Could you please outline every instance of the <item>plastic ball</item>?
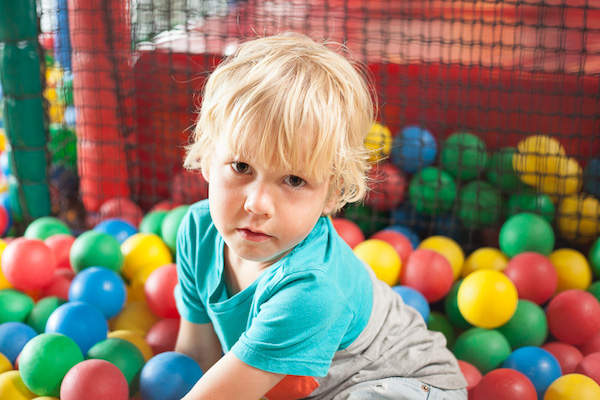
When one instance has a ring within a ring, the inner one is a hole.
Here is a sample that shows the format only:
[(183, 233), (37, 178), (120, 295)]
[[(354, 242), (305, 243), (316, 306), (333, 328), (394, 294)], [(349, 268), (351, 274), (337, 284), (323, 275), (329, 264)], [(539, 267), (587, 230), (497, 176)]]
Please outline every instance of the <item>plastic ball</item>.
[(373, 163), (380, 161), (388, 157), (390, 153), (393, 139), (389, 128), (384, 125), (377, 123), (373, 123), (365, 139), (364, 144), (369, 153), (369, 157), (368, 162)]
[(0, 204), (0, 236), (4, 236), (11, 226), (11, 218), (9, 212), (4, 206)]
[(423, 320), (427, 323), (430, 313), (430, 308), (426, 298), (417, 290), (413, 288), (408, 286), (399, 285), (392, 288), (395, 292), (401, 296), (404, 303), (418, 311), (423, 318)]
[(600, 351), (595, 353), (589, 354), (584, 357), (577, 366), (575, 372), (576, 373), (582, 374), (591, 378), (598, 384), (600, 384)]
[(102, 232), (110, 235), (114, 237), (120, 244), (124, 242), (127, 238), (134, 234), (138, 232), (136, 228), (130, 223), (122, 219), (115, 218), (111, 218), (102, 221), (94, 227), (94, 231)]
[(462, 249), (454, 239), (442, 236), (431, 236), (420, 243), (418, 247), (420, 249), (427, 249), (435, 251), (444, 256), (449, 262), (452, 268), (454, 279), (457, 279), (460, 275), (464, 262), (464, 253)]
[(433, 331), (439, 332), (443, 334), (446, 340), (446, 344), (448, 348), (452, 348), (456, 339), (456, 335), (453, 327), (448, 319), (445, 315), (440, 312), (434, 311), (429, 312), (429, 317), (427, 321), (427, 326), (428, 330)]
[(152, 211), (145, 215), (140, 224), (139, 228), (139, 232), (145, 233), (149, 233), (154, 234), (160, 237), (161, 235), (161, 228), (162, 222), (168, 212), (165, 210), (155, 210), (157, 211)]
[(433, 215), (447, 212), (451, 210), (457, 195), (456, 185), (451, 175), (444, 171), (434, 167), (427, 167), (414, 174), (409, 185), (409, 195), (410, 201), (417, 211), (424, 214)]
[(382, 163), (371, 168), (368, 174), (370, 191), (368, 191), (365, 202), (369, 206), (381, 211), (388, 211), (398, 206), (404, 199), (406, 184), (406, 180), (403, 173), (391, 163)]
[(592, 280), (592, 271), (584, 255), (577, 250), (564, 248), (556, 250), (549, 255), (549, 259), (556, 269), (558, 278), (557, 292), (560, 292), (571, 289), (579, 289), (584, 290), (588, 288)]
[(466, 320), (472, 324), (479, 327), (491, 329), (502, 325), (509, 321), (516, 311), (518, 299), (517, 291), (514, 285), (503, 273), (492, 270), (481, 270), (472, 273), (464, 279), (459, 288), (457, 296), (459, 310)]
[(344, 218), (332, 218), (332, 223), (336, 231), (345, 242), (352, 248), (353, 248), (360, 243), (365, 240), (364, 235), (358, 225), (352, 221)]
[(158, 319), (151, 311), (145, 302), (136, 301), (127, 303), (121, 312), (111, 320), (111, 326), (113, 330), (137, 330), (145, 335)]
[(442, 148), (440, 155), (440, 159), (444, 169), (457, 178), (463, 180), (467, 180), (475, 178), (482, 171), (486, 168), (488, 160), (487, 150), (484, 142), (475, 135), (465, 132), (459, 132), (451, 135), (447, 138)]
[(76, 239), (72, 245), (70, 253), (70, 260), (72, 267), (75, 272), (79, 272), (89, 267), (95, 266), (107, 268), (116, 272), (120, 272), (124, 262), (124, 258), (118, 241), (112, 236), (105, 233), (91, 230), (83, 233)]
[(68, 301), (68, 294), (70, 286), (72, 281), (75, 276), (75, 272), (71, 269), (62, 268), (55, 270), (54, 276), (52, 280), (49, 285), (43, 288), (41, 292), (42, 297), (54, 296)]
[(403, 235), (407, 238), (408, 238), (410, 242), (412, 245), (412, 249), (416, 249), (419, 245), (421, 241), (418, 235), (410, 228), (406, 226), (396, 225), (392, 225), (384, 229), (387, 230), (391, 230), (399, 233)]
[(31, 223), (30, 223), (24, 233), (24, 237), (30, 239), (35, 239), (44, 240), (56, 234), (65, 234), (69, 235), (72, 233), (66, 224), (57, 218), (48, 216), (38, 218)]
[(25, 291), (38, 290), (50, 283), (56, 268), (56, 261), (52, 252), (44, 242), (38, 239), (19, 238), (10, 242), (2, 254), (1, 261), (2, 272), (6, 278), (14, 287)]
[(494, 152), (490, 158), (486, 174), (487, 180), (502, 191), (513, 192), (522, 186), (520, 180), (513, 168), (512, 161), (516, 149), (511, 147), (506, 147)]
[(600, 331), (600, 304), (596, 298), (591, 294), (585, 291), (575, 289), (571, 289), (560, 293), (551, 299), (547, 307), (546, 312), (550, 331), (554, 337), (563, 342), (574, 345), (582, 344), (591, 338)]
[(469, 183), (460, 190), (459, 197), (459, 207), (458, 214), (464, 226), (474, 228), (492, 225), (499, 220), (501, 212), (501, 193), (490, 184), (484, 181), (477, 180)]
[(507, 214), (511, 216), (519, 213), (526, 212), (539, 215), (545, 219), (550, 223), (554, 220), (555, 210), (554, 204), (549, 196), (543, 193), (525, 192), (523, 193), (518, 193), (512, 194), (509, 198), (507, 206)]
[(46, 324), (45, 333), (59, 333), (69, 337), (80, 347), (82, 353), (85, 355), (90, 348), (99, 341), (106, 339), (108, 330), (108, 324), (106, 319), (99, 309), (87, 303), (81, 302), (70, 301), (58, 307), (49, 317)]
[(19, 371), (8, 371), (0, 374), (0, 398), (10, 400), (30, 400), (36, 395), (30, 391), (24, 383), (22, 379)]
[(591, 158), (587, 163), (583, 171), (583, 188), (585, 191), (598, 198), (600, 198), (600, 158)]
[(561, 376), (561, 370), (560, 365), (555, 357), (549, 352), (539, 347), (531, 346), (526, 346), (516, 350), (503, 362), (503, 368), (510, 368), (518, 371), (527, 376), (534, 386), (540, 398), (543, 396), (548, 386), (554, 381)]
[(182, 205), (182, 204), (174, 202), (174, 201), (167, 199), (168, 200), (164, 200), (160, 201), (153, 206), (152, 207), (150, 211), (150, 212), (159, 211), (168, 211), (178, 206)]
[(48, 318), (56, 308), (65, 303), (64, 299), (53, 296), (43, 298), (37, 302), (27, 317), (26, 323), (34, 329), (38, 333), (44, 333), (46, 324)]
[(404, 127), (393, 139), (391, 153), (391, 161), (402, 170), (408, 173), (415, 173), (423, 168), (432, 164), (435, 160), (437, 153), (437, 144), (433, 136), (429, 130), (413, 125)]
[(0, 352), (4, 355), (14, 364), (21, 351), (28, 341), (37, 335), (36, 331), (29, 326), (21, 322), (8, 322), (0, 324)]
[(118, 338), (108, 338), (97, 343), (89, 349), (87, 358), (92, 359), (100, 359), (105, 360), (113, 364), (120, 369), (129, 385), (133, 387), (137, 387), (137, 377), (145, 362), (144, 357), (139, 349), (132, 343), (126, 340)]
[(174, 289), (178, 282), (176, 265), (171, 263), (158, 268), (152, 272), (146, 281), (144, 285), (146, 302), (153, 313), (162, 318), (179, 318), (179, 313), (175, 304)]
[(158, 321), (153, 325), (147, 333), (145, 339), (152, 349), (154, 354), (157, 354), (170, 351), (174, 351), (177, 339), (179, 328), (180, 319), (170, 318), (166, 318)]
[(498, 249), (490, 247), (483, 247), (472, 252), (465, 260), (461, 271), (461, 275), (463, 278), (467, 276), (471, 273), (478, 270), (489, 269), (499, 271), (503, 271), (506, 267), (509, 261), (507, 257)]
[(556, 169), (559, 157), (563, 156), (566, 154), (563, 146), (555, 139), (547, 136), (539, 135), (532, 135), (520, 141), (517, 146), (517, 150), (513, 157), (513, 168), (523, 182), (533, 186), (538, 181), (540, 176)]
[(401, 270), (401, 260), (393, 246), (386, 242), (376, 239), (368, 239), (356, 246), (353, 251), (357, 257), (371, 267), (378, 279), (382, 280), (390, 286), (394, 286), (398, 281)]
[(13, 370), (13, 365), (11, 362), (4, 354), (0, 353), (0, 374), (4, 372)]
[(549, 258), (541, 254), (532, 252), (525, 252), (517, 255), (512, 258), (504, 270), (505, 275), (512, 281), (517, 289), (519, 298), (529, 300), (540, 305), (546, 302), (556, 291), (558, 283), (558, 276), (557, 272)]
[(136, 273), (141, 270), (146, 268), (155, 269), (159, 267), (173, 262), (172, 256), (170, 250), (160, 237), (153, 234), (142, 233), (138, 233), (128, 238), (121, 246), (121, 250), (124, 258), (122, 273), (127, 279), (133, 279)]
[(458, 360), (458, 364), (461, 371), (464, 377), (467, 382), (467, 391), (469, 392), (475, 387), (476, 387), (481, 380), (482, 376), (477, 368), (471, 364), (463, 360)]
[(67, 234), (56, 234), (43, 241), (50, 248), (54, 255), (57, 263), (56, 268), (59, 269), (64, 268), (71, 269), (70, 256), (70, 250), (75, 240), (74, 236)]
[(480, 371), (484, 374), (496, 368), (510, 355), (511, 351), (510, 345), (501, 333), (495, 330), (491, 330), (474, 327), (467, 330), (460, 335), (455, 342), (453, 352), (458, 359), (466, 361), (474, 365)]
[(367, 237), (376, 232), (383, 229), (387, 226), (388, 214), (384, 212), (375, 210), (360, 203), (353, 203), (353, 204), (346, 206), (343, 211), (344, 218), (350, 219), (356, 223), (364, 234)]
[(548, 342), (542, 346), (543, 349), (551, 353), (556, 358), (560, 365), (562, 374), (567, 374), (575, 372), (576, 367), (583, 358), (582, 353), (574, 346), (566, 343), (558, 342)]
[(108, 399), (117, 400), (129, 400), (129, 390), (127, 382), (122, 372), (114, 365), (108, 361), (96, 359), (88, 359), (77, 364), (65, 375), (60, 390), (60, 396), (61, 400), (79, 400), (83, 399), (92, 400), (104, 400)]
[(206, 198), (208, 197), (208, 184), (203, 177), (201, 173), (184, 170), (175, 174), (171, 181), (170, 190), (172, 198), (175, 203), (186, 204), (191, 204)]
[(400, 257), (403, 266), (412, 252), (413, 248), (411, 241), (403, 234), (397, 231), (390, 229), (384, 229), (384, 230), (377, 232), (369, 238), (373, 239), (377, 239), (382, 240), (392, 245)]
[(190, 207), (186, 205), (182, 205), (177, 207), (170, 211), (168, 213), (163, 220), (161, 226), (161, 236), (163, 241), (169, 248), (174, 255), (176, 251), (176, 242), (178, 229), (180, 224), (187, 212)]
[(600, 202), (594, 196), (580, 195), (565, 197), (559, 202), (556, 221), (560, 235), (566, 239), (582, 243), (588, 243), (597, 238), (600, 233)]
[(544, 311), (541, 307), (534, 303), (526, 300), (519, 300), (515, 313), (507, 323), (497, 328), (502, 333), (508, 341), (513, 349), (515, 349), (526, 346), (540, 346), (545, 342), (548, 332), (548, 326), (546, 316)]
[(568, 195), (576, 194), (580, 191), (582, 184), (582, 169), (575, 158), (563, 156), (559, 156), (555, 158), (555, 162), (551, 163), (551, 168), (541, 174), (535, 182), (535, 187), (540, 191), (549, 195), (554, 199)]
[(157, 355), (150, 359), (143, 368), (140, 377), (140, 391), (141, 395), (144, 400), (178, 400), (191, 390), (194, 385), (202, 376), (202, 371), (199, 365), (191, 358), (183, 354), (172, 352), (166, 352)]
[(112, 218), (117, 218), (125, 220), (135, 227), (137, 227), (142, 219), (143, 213), (138, 205), (128, 198), (124, 197), (116, 197), (107, 200), (100, 206), (99, 211), (100, 219), (104, 220)]
[(592, 294), (600, 301), (600, 281), (596, 281), (590, 285), (586, 290)]
[(100, 310), (106, 319), (110, 319), (119, 313), (122, 309), (126, 300), (126, 287), (121, 276), (111, 270), (100, 267), (90, 267), (76, 275), (71, 284), (69, 291), (69, 300), (84, 302), (94, 306)]
[(529, 379), (522, 373), (513, 369), (503, 368), (499, 368), (484, 375), (477, 386), (473, 389), (468, 400), (539, 400), (535, 388)]
[(422, 248), (420, 248), (411, 253), (405, 265), (402, 266), (400, 281), (403, 285), (411, 287), (419, 291), (426, 298), (428, 302), (434, 302), (441, 299), (449, 292), (453, 282), (453, 271), (451, 265), (445, 257), (435, 251)]
[(108, 338), (116, 338), (124, 340), (134, 345), (141, 353), (144, 359), (144, 361), (148, 361), (153, 355), (152, 350), (146, 341), (144, 337), (145, 333), (140, 331), (134, 330), (114, 330), (108, 333)]
[(600, 352), (600, 331), (590, 337), (582, 344), (578, 346), (579, 349), (584, 356), (592, 353), (599, 352)]
[(455, 327), (462, 330), (470, 328), (472, 326), (464, 317), (461, 313), (458, 307), (458, 299), (457, 297), (459, 288), (462, 283), (462, 279), (454, 283), (444, 301), (444, 310), (449, 320), (452, 324)]
[(58, 396), (60, 392), (60, 386), (64, 377), (71, 368), (78, 363), (85, 360), (78, 345), (70, 338), (64, 335), (53, 333), (45, 333), (37, 336), (28, 342), (24, 348), (19, 358), (19, 367), (23, 381), (29, 389), (38, 395), (49, 396)]
[(553, 382), (548, 388), (545, 395), (544, 400), (596, 400), (600, 398), (600, 386), (592, 379), (584, 375), (575, 373), (562, 376)]
[(500, 231), (499, 238), (500, 249), (509, 257), (513, 257), (517, 254), (530, 251), (540, 253), (544, 255), (549, 255), (554, 247), (554, 233), (550, 224), (543, 218), (537, 215), (529, 213), (519, 213), (509, 218), (503, 225)]
[(590, 248), (588, 258), (595, 277), (600, 278), (600, 236), (592, 245)]
[(34, 301), (29, 295), (13, 289), (2, 289), (0, 292), (0, 323), (13, 321), (20, 322), (24, 321), (34, 307)]

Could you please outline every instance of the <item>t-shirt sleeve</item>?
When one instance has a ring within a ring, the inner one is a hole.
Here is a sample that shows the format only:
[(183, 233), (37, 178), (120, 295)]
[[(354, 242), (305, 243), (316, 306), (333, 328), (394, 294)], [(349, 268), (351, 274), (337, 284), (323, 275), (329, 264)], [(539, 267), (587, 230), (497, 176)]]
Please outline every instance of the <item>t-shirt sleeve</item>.
[(261, 304), (259, 311), (249, 327), (231, 349), (240, 360), (259, 369), (282, 374), (309, 376), (326, 376), (332, 359), (353, 317), (352, 311), (339, 299), (343, 298), (335, 284), (327, 277), (324, 270), (312, 270), (285, 276), (281, 282), (275, 286), (268, 299)]
[(191, 221), (192, 217), (191, 213), (187, 213), (178, 230), (176, 245), (176, 261), (178, 280), (174, 293), (177, 308), (181, 317), (190, 322), (201, 324), (211, 322), (206, 312), (206, 310), (198, 294), (196, 287), (196, 266), (194, 262), (193, 250), (190, 242), (196, 237), (194, 226)]

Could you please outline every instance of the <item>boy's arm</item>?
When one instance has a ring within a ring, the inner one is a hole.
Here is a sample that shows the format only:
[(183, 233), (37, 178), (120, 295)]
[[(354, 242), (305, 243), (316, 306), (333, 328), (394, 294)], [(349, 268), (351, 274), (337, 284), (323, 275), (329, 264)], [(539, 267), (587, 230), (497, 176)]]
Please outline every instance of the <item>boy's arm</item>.
[(207, 371), (191, 390), (182, 400), (256, 400), (260, 398), (283, 379), (285, 375), (268, 372), (255, 368), (239, 360), (232, 352), (227, 352), (212, 368)]
[(176, 342), (175, 351), (188, 355), (196, 361), (200, 366), (203, 372), (207, 371), (222, 357), (222, 349), (218, 338), (214, 331), (212, 324), (196, 324), (181, 318), (178, 336)]

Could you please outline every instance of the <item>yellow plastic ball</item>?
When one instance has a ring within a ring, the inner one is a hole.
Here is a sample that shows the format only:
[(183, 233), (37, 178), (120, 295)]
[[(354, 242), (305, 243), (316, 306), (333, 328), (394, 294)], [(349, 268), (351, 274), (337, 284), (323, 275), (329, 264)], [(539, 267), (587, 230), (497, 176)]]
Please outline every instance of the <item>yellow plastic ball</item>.
[(110, 321), (111, 330), (137, 330), (146, 334), (153, 325), (160, 319), (153, 314), (145, 302), (137, 301), (139, 302), (131, 302), (126, 304), (121, 312)]
[(474, 271), (488, 269), (499, 271), (503, 271), (507, 265), (509, 260), (507, 256), (498, 249), (490, 247), (484, 247), (476, 250), (467, 257), (462, 268), (461, 275), (464, 278)]
[(556, 221), (560, 234), (567, 239), (573, 240), (582, 243), (588, 243), (595, 239), (600, 233), (600, 202), (594, 196), (581, 194), (573, 196), (566, 197), (559, 202)]
[(575, 194), (581, 190), (582, 182), (582, 168), (574, 158), (560, 156), (556, 157), (556, 161), (551, 163), (550, 168), (536, 180), (535, 185), (540, 191), (550, 196), (556, 200), (560, 196)]
[(29, 390), (22, 381), (19, 371), (14, 370), (12, 371), (8, 371), (0, 374), (0, 399), (15, 400), (31, 400), (37, 396)]
[(365, 139), (365, 146), (369, 151), (369, 158), (368, 160), (371, 164), (387, 158), (390, 153), (393, 139), (392, 138), (391, 131), (385, 126), (375, 122), (371, 127)]
[(377, 239), (368, 239), (358, 244), (353, 250), (356, 256), (371, 267), (378, 279), (383, 281), (392, 286), (397, 285), (401, 270), (401, 261), (399, 256), (395, 249), (387, 242)]
[(144, 333), (140, 331), (130, 330), (115, 330), (108, 333), (108, 338), (118, 338), (129, 342), (136, 346), (143, 356), (145, 361), (147, 361), (154, 356), (152, 349), (149, 344), (145, 341)]
[(457, 242), (450, 238), (443, 236), (432, 236), (420, 242), (418, 248), (429, 249), (437, 252), (444, 256), (449, 262), (453, 271), (453, 275), (455, 280), (459, 277), (464, 263), (464, 252)]
[(571, 289), (575, 289), (586, 290), (590, 285), (592, 281), (592, 270), (587, 260), (583, 254), (576, 250), (564, 248), (556, 250), (549, 255), (549, 259), (556, 269), (558, 277), (558, 283), (556, 293)]
[(0, 128), (0, 153), (6, 150), (6, 144), (7, 142), (5, 130), (2, 128)]
[(13, 370), (13, 366), (9, 359), (4, 355), (5, 354), (0, 353), (0, 373), (1, 373)]
[[(12, 288), (12, 284), (7, 280), (3, 272), (2, 273), (1, 264), (0, 267), (0, 290), (5, 289)], [(7, 244), (4, 240), (0, 239), (0, 258), (1, 260), (1, 256), (5, 249), (7, 245)]]
[(517, 289), (509, 278), (501, 272), (493, 270), (478, 270), (465, 277), (458, 290), (457, 297), (459, 311), (468, 322), (475, 326), (488, 329), (492, 329), (500, 326), (508, 322), (515, 312), (518, 304), (518, 296)]
[(122, 270), (122, 274), (127, 278), (131, 280), (135, 277), (136, 273), (141, 270), (147, 268), (156, 268), (173, 262), (170, 250), (160, 237), (154, 234), (146, 233), (137, 233), (126, 239), (121, 245), (121, 250), (124, 256), (124, 261)]
[(54, 397), (42, 396), (44, 397), (36, 397), (33, 399), (31, 400), (59, 400), (58, 398)]
[(535, 185), (541, 175), (557, 170), (558, 156), (563, 156), (566, 154), (563, 146), (555, 139), (547, 136), (539, 135), (534, 135), (520, 141), (517, 146), (517, 150), (513, 156), (513, 168), (523, 182), (531, 186)]
[(570, 374), (564, 375), (553, 381), (547, 389), (544, 396), (544, 400), (596, 400), (600, 399), (600, 386), (591, 378), (581, 374), (572, 373)]

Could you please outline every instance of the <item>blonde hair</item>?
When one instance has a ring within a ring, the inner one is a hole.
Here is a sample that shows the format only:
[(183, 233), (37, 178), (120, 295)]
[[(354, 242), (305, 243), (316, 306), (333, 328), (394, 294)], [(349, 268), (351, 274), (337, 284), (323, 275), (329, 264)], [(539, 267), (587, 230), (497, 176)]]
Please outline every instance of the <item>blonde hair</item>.
[(331, 179), (330, 194), (337, 197), (333, 212), (337, 211), (347, 203), (361, 200), (367, 192), (366, 173), (368, 169), (368, 151), (363, 143), (374, 118), (373, 92), (358, 64), (354, 64), (342, 55), (300, 34), (288, 33), (251, 40), (242, 44), (214, 70), (205, 84), (202, 102), (192, 144), (188, 146), (184, 166), (189, 169), (203, 169), (208, 167), (211, 153), (219, 150), (215, 146), (223, 139), (238, 156), (262, 162), (269, 166), (274, 160), (284, 168), (302, 172), (301, 176), (311, 177), (321, 182)]

